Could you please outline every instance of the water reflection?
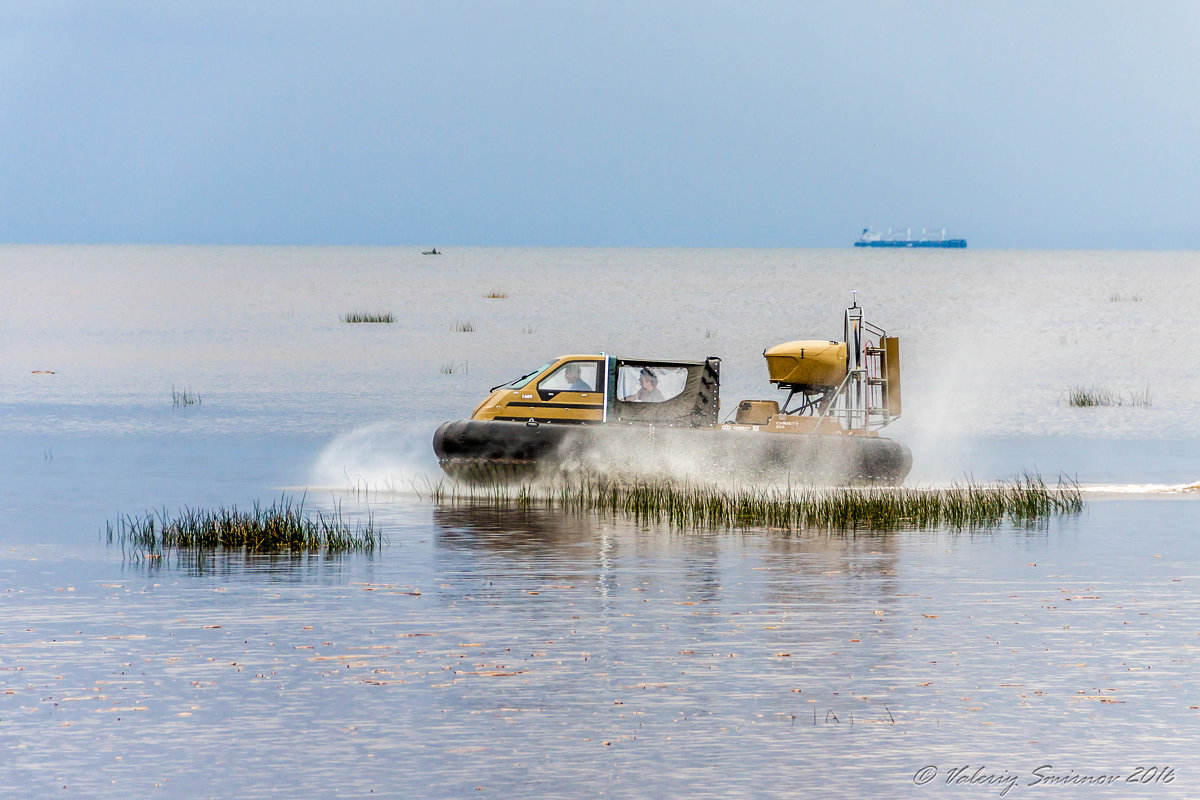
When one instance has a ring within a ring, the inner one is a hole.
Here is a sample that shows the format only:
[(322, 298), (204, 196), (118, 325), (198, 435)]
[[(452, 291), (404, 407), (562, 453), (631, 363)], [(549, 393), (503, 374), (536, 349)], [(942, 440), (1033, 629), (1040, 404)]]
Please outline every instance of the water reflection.
[(614, 532), (612, 526), (591, 515), (579, 515), (544, 509), (528, 508), (521, 509), (469, 504), (433, 508), (434, 558), (445, 571), (486, 580), (488, 584), (536, 592), (545, 584), (598, 585), (603, 593), (610, 587), (614, 570)]
[[(732, 531), (681, 531), (662, 526), (648, 527), (600, 516), (534, 508), (505, 508), (482, 504), (464, 504), (433, 509), (435, 558), (459, 574), (483, 576), (492, 581), (514, 581), (529, 589), (544, 580), (586, 581), (596, 583), (602, 595), (616, 588), (613, 575), (623, 574), (625, 585), (679, 593), (689, 602), (713, 607), (751, 587), (764, 603), (794, 606), (821, 606), (849, 602), (882, 605), (900, 592), (898, 534), (853, 532), (817, 534), (770, 530)], [(645, 569), (629, 575), (628, 564), (645, 565)]]
[(596, 519), (589, 515), (569, 514), (553, 510), (533, 508), (508, 508), (479, 504), (434, 507), (433, 516), (438, 546), (453, 550), (464, 549), (484, 549), (525, 554), (532, 556), (556, 554), (566, 548), (592, 543), (596, 534)]
[[(898, 570), (899, 532), (839, 532), (806, 535), (790, 534), (767, 535), (763, 560), (768, 578), (766, 589), (770, 599), (780, 602), (803, 600), (807, 602), (835, 602), (868, 594), (880, 601), (897, 593), (900, 580)], [(798, 582), (797, 576), (807, 575), (808, 579)]]
[(191, 578), (252, 579), (275, 583), (299, 584), (310, 583), (344, 583), (349, 572), (349, 564), (352, 559), (372, 559), (372, 554), (317, 553), (309, 552), (258, 552), (245, 549), (177, 549), (160, 557), (147, 557), (126, 561), (125, 571), (150, 577), (168, 574)]

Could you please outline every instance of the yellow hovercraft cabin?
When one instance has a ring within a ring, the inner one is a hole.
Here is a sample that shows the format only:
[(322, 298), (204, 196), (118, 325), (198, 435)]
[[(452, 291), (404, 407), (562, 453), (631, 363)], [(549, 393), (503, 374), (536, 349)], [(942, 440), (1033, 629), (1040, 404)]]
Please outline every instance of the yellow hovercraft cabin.
[(716, 424), (718, 419), (719, 359), (711, 358), (698, 362), (626, 359), (600, 354), (563, 356), (506, 385), (494, 387), (490, 395), (473, 412), (471, 419), (530, 423), (591, 424), (612, 422), (641, 423), (693, 427)]
[(633, 359), (601, 354), (565, 355), (493, 390), (468, 419), (445, 423), (435, 433), (433, 447), (445, 472), (455, 479), (477, 482), (517, 479), (560, 471), (629, 472), (685, 471), (699, 478), (720, 477), (819, 482), (901, 482), (911, 467), (911, 453), (903, 444), (878, 436), (878, 430), (900, 416), (899, 341), (865, 322), (857, 302), (845, 311), (845, 341), (811, 340), (789, 342), (764, 350), (770, 382), (788, 393), (782, 405), (772, 400), (741, 400), (731, 421), (719, 422), (720, 359), (712, 356), (699, 361)]

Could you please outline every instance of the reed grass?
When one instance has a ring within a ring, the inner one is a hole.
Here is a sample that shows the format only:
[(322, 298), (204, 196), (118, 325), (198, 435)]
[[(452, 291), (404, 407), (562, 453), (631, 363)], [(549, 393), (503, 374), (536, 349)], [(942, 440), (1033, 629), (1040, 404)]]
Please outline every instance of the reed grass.
[(353, 312), (340, 316), (341, 321), (345, 323), (395, 323), (395, 318), (392, 312), (373, 313), (361, 312)]
[(178, 392), (173, 385), (171, 390), (173, 407), (183, 407), (202, 404), (200, 396), (188, 388)]
[(440, 374), (469, 374), (468, 368), (469, 366), (468, 361), (464, 359), (460, 362), (453, 360), (444, 363), (440, 365), (439, 370)]
[(1094, 387), (1073, 386), (1068, 391), (1068, 406), (1076, 407), (1110, 406), (1115, 404), (1115, 396), (1110, 390)]
[(1140, 391), (1130, 392), (1128, 396), (1103, 388), (1093, 386), (1087, 387), (1076, 385), (1067, 390), (1067, 402), (1070, 407), (1124, 406), (1147, 407), (1153, 405), (1149, 386)]
[(465, 321), (457, 321), (453, 329), (456, 332), (473, 332), (475, 328), (472, 321), (467, 320)]
[(680, 529), (765, 527), (784, 530), (822, 529), (827, 530), (867, 529), (872, 530), (991, 527), (1007, 520), (1019, 523), (1033, 523), (1057, 515), (1078, 514), (1084, 507), (1079, 484), (1062, 477), (1055, 487), (1048, 487), (1039, 475), (1027, 473), (1020, 477), (992, 485), (965, 484), (935, 489), (871, 486), (791, 489), (745, 487), (735, 488), (682, 484), (665, 479), (623, 480), (589, 475), (545, 487), (493, 485), (462, 487), (441, 483), (429, 487), (424, 494), (437, 504), (477, 503), (520, 508), (542, 507), (573, 512), (593, 512), (631, 518), (639, 522), (667, 523)]
[(483, 296), (487, 299), (506, 299), (508, 296), (507, 292), (499, 291), (492, 291), (487, 294)]
[(1130, 392), (1130, 405), (1135, 406), (1148, 407), (1152, 405), (1152, 400), (1150, 391), (1148, 386), (1138, 392)]
[(1119, 293), (1112, 293), (1110, 296), (1110, 302), (1141, 302), (1142, 297), (1138, 295), (1123, 295)]
[(522, 332), (524, 334), (532, 334), (536, 333), (536, 328), (532, 326), (527, 325), (523, 327)]
[(285, 496), (264, 509), (257, 501), (251, 511), (239, 511), (236, 506), (211, 510), (183, 507), (172, 517), (165, 509), (140, 515), (127, 515), (107, 524), (108, 543), (118, 542), (137, 558), (158, 558), (170, 551), (225, 549), (240, 549), (257, 552), (310, 552), (341, 553), (353, 551), (374, 551), (387, 541), (370, 517), (365, 525), (357, 522), (353, 527), (342, 517), (340, 508), (327, 515), (317, 510), (315, 517), (305, 514), (302, 499), (297, 503)]

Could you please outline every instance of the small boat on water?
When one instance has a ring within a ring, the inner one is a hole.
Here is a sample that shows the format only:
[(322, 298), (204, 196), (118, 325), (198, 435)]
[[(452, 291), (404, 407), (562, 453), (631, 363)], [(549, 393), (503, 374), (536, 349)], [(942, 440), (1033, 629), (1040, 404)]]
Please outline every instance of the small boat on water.
[(878, 431), (901, 415), (899, 340), (865, 321), (857, 301), (845, 311), (844, 341), (818, 340), (792, 341), (764, 350), (770, 383), (787, 392), (787, 400), (740, 400), (732, 419), (719, 420), (720, 358), (686, 361), (617, 357), (603, 353), (560, 356), (510, 382), (493, 388), (468, 419), (446, 422), (434, 433), (433, 446), (442, 469), (454, 480), (484, 484), (575, 473), (630, 475), (685, 474), (701, 478), (838, 484), (901, 483), (912, 467), (912, 454), (904, 444), (880, 436)]
[(966, 239), (956, 238), (946, 238), (944, 228), (936, 236), (930, 234), (923, 230), (920, 237), (913, 239), (911, 227), (902, 234), (898, 232), (894, 233), (890, 228), (886, 235), (872, 231), (868, 228), (864, 228), (860, 237), (853, 245), (856, 247), (919, 248), (966, 248), (967, 244)]
[(442, 253), (435, 247), (433, 248), (422, 252), (423, 255), (439, 255)]

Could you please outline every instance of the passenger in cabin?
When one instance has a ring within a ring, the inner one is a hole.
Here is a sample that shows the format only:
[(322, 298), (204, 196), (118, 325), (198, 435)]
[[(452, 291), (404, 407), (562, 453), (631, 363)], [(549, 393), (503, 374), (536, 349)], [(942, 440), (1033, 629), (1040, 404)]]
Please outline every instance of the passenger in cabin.
[(564, 370), (564, 374), (565, 380), (568, 385), (566, 391), (575, 391), (588, 392), (593, 391), (593, 388), (581, 378), (581, 370), (578, 363), (569, 363)]
[(658, 377), (649, 367), (642, 367), (639, 376), (640, 387), (637, 392), (621, 399), (627, 402), (662, 402), (666, 399), (658, 388)]

